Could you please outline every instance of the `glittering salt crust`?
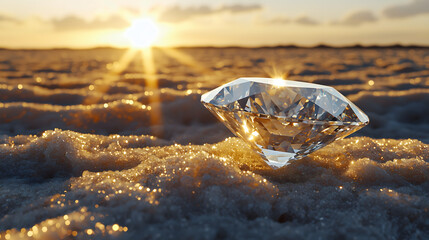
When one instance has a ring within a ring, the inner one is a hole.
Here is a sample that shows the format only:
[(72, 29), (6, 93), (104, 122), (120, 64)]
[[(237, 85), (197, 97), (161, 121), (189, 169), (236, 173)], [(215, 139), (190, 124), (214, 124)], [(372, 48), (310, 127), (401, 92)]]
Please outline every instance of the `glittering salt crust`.
[[(146, 90), (140, 62), (133, 63), (118, 81), (108, 82), (104, 78), (112, 65), (123, 55), (124, 51), (113, 49), (79, 50), (15, 51), (0, 50), (0, 239), (11, 238), (57, 239), (62, 236), (75, 236), (79, 239), (97, 238), (134, 239), (349, 239), (429, 239), (428, 150), (429, 136), (429, 66), (428, 49), (233, 49), (227, 49), (180, 49), (204, 66), (210, 67), (213, 72), (207, 73), (178, 63), (154, 51), (158, 70), (158, 90)], [(279, 72), (303, 81), (333, 86), (368, 114), (372, 122), (356, 134), (372, 138), (350, 138), (331, 144), (320, 151), (285, 168), (274, 171), (265, 166), (236, 138), (224, 139), (232, 135), (198, 102), (202, 93), (239, 76), (270, 76), (274, 65)], [(161, 110), (162, 126), (150, 127), (150, 114)], [(378, 140), (373, 138), (420, 139), (416, 140)], [(159, 95), (160, 102), (150, 102), (151, 95)], [(188, 146), (174, 145), (174, 142), (200, 144)], [(104, 136), (109, 134), (136, 135), (132, 136)], [(43, 132), (56, 128), (64, 129), (53, 132)], [(102, 141), (99, 149), (93, 150)], [(206, 143), (218, 144), (201, 146)]]
[[(332, 216), (329, 228), (351, 218), (337, 209), (353, 204), (356, 211), (373, 207), (381, 214), (372, 216), (358, 215), (365, 218), (370, 217), (374, 223), (380, 222), (386, 217), (385, 212), (392, 208), (401, 210), (394, 217), (400, 219), (413, 212), (417, 225), (428, 213), (424, 201), (416, 200), (412, 192), (429, 179), (429, 164), (424, 159), (429, 159), (429, 146), (416, 140), (376, 140), (364, 137), (356, 137), (338, 141), (284, 168), (275, 171), (262, 163), (256, 154), (248, 150), (245, 144), (237, 138), (229, 138), (217, 144), (156, 146), (166, 142), (149, 136), (103, 136), (56, 130), (44, 132), (42, 136), (21, 136), (4, 138), (0, 146), (2, 181), (0, 196), (3, 208), (17, 204), (22, 204), (21, 208), (9, 213), (0, 220), (0, 238), (32, 237), (36, 239), (53, 239), (75, 236), (83, 238), (94, 235), (100, 237), (109, 235), (125, 238), (140, 236), (154, 236), (160, 228), (164, 229), (162, 235), (189, 234), (195, 230), (195, 224), (202, 226), (200, 221), (212, 222), (214, 229), (223, 229), (228, 222), (235, 221), (235, 228), (250, 228), (246, 231), (238, 231), (236, 237), (244, 237), (248, 234), (263, 236), (277, 228), (278, 220), (291, 218), (300, 222), (319, 214)], [(19, 177), (30, 177), (34, 180), (33, 184), (23, 184)], [(386, 187), (376, 188), (381, 183), (385, 186), (404, 186), (396, 191)], [(254, 224), (267, 225), (255, 231), (250, 227)], [(253, 221), (236, 222), (236, 218), (251, 219), (259, 216)], [(318, 201), (321, 195), (330, 202)], [(304, 225), (296, 227), (301, 230), (306, 229)], [(409, 184), (418, 184), (408, 189)], [(303, 210), (311, 204), (311, 209)], [(299, 194), (293, 193), (299, 189)], [(5, 230), (14, 227), (18, 229)]]

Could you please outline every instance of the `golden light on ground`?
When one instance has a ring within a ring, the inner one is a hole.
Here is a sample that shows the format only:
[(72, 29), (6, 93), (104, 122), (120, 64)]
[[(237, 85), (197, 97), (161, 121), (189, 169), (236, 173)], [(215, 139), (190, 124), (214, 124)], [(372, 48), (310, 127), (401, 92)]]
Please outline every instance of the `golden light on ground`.
[(157, 39), (159, 34), (159, 28), (153, 20), (148, 18), (138, 19), (133, 21), (130, 27), (125, 30), (125, 35), (130, 42), (132, 47), (137, 48), (146, 48), (152, 46)]

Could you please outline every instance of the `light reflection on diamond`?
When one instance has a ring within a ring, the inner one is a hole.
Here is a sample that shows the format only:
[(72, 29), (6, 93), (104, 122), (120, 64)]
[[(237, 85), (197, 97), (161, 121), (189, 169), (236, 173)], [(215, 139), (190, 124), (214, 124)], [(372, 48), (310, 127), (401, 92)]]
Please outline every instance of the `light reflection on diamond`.
[(368, 124), (369, 118), (356, 106), (332, 87), (295, 81), (265, 78), (240, 78), (217, 88), (205, 94), (201, 98), (202, 103), (228, 127), (233, 133), (247, 142), (254, 150), (258, 152), (271, 167), (276, 168), (289, 164), (291, 160), (299, 159), (318, 149), (325, 146), (335, 140), (343, 138)]

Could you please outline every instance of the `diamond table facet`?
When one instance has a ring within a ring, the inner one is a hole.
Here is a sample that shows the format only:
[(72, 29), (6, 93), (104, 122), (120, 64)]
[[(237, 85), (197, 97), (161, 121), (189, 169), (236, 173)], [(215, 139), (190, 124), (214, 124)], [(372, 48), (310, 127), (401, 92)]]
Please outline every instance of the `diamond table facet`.
[(357, 106), (332, 87), (302, 82), (278, 79), (264, 78), (240, 78), (236, 80), (219, 87), (205, 94), (201, 98), (202, 103), (216, 116), (237, 136), (241, 138), (263, 157), (267, 164), (274, 168), (278, 168), (287, 165), (292, 161), (304, 157), (310, 153), (325, 146), (335, 140), (343, 138), (358, 130), (368, 124), (369, 119)]

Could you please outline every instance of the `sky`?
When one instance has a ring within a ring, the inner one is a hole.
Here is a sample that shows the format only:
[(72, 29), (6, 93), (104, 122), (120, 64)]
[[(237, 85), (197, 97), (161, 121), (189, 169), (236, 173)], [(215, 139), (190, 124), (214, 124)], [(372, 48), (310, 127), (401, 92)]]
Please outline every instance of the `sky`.
[(299, 0), (246, 0), (213, 1), (179, 0), (76, 0), (72, 1), (60, 0), (0, 0), (0, 47), (19, 48), (41, 48), (64, 47), (81, 48), (101, 46), (128, 47), (131, 43), (124, 33), (134, 21), (143, 18), (152, 19), (159, 28), (159, 35), (154, 45), (159, 46), (253, 46), (291, 44), (310, 46), (322, 43), (334, 45), (367, 44), (410, 44), (429, 45), (429, 0)]

